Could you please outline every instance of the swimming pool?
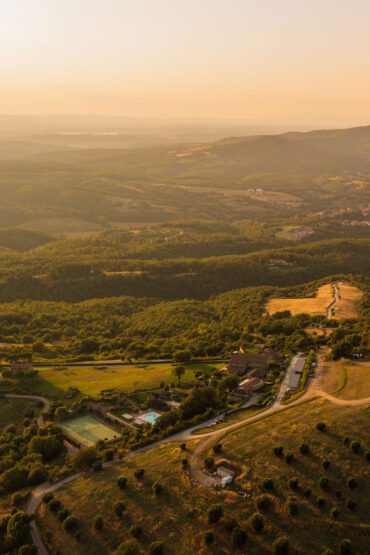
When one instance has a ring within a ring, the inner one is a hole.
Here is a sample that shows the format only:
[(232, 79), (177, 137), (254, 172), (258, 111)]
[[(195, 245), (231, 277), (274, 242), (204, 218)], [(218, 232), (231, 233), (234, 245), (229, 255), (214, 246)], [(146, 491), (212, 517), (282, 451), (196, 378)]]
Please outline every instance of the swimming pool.
[(156, 421), (161, 415), (160, 413), (153, 411), (149, 411), (149, 412), (142, 414), (138, 417), (139, 419), (151, 424), (152, 426)]

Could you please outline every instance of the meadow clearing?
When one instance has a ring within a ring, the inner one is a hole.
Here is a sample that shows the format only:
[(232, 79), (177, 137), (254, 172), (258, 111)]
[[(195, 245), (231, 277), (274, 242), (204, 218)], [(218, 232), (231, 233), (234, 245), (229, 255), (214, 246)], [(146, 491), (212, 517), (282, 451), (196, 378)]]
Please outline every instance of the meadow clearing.
[[(59, 367), (38, 367), (39, 375), (27, 381), (27, 390), (54, 397), (61, 400), (69, 387), (76, 387), (84, 395), (98, 396), (102, 390), (115, 388), (123, 392), (128, 392), (134, 389), (152, 389), (160, 386), (161, 382), (166, 384), (173, 382), (178, 383), (174, 371), (176, 364), (169, 363), (157, 364), (140, 364), (103, 366), (99, 369), (96, 365), (87, 365)], [(194, 373), (198, 371), (206, 372), (215, 367), (222, 368), (222, 363), (217, 364), (201, 363), (195, 363), (185, 365), (185, 373), (181, 378), (182, 382), (194, 382)]]
[[(293, 298), (273, 298), (268, 301), (266, 305), (266, 312), (271, 315), (281, 311), (290, 311), (292, 315), (295, 315), (304, 313), (312, 316), (327, 315), (327, 309), (334, 300), (333, 288), (333, 284), (327, 284), (318, 288), (315, 297)], [(358, 306), (363, 294), (358, 288), (347, 284), (338, 283), (339, 299), (334, 309), (333, 319), (357, 318), (358, 314)]]

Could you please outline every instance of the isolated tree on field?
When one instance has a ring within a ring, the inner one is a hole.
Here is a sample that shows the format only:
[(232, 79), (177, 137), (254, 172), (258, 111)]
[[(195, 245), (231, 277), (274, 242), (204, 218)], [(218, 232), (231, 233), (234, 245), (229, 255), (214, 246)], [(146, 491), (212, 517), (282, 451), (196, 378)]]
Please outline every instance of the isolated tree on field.
[(184, 366), (182, 365), (178, 365), (174, 368), (173, 372), (174, 374), (177, 378), (179, 383), (180, 383), (182, 377), (185, 373), (186, 370)]
[(115, 553), (115, 555), (138, 555), (140, 551), (139, 543), (134, 539), (129, 539), (120, 544), (120, 545)]
[(288, 538), (284, 537), (279, 537), (273, 544), (273, 552), (277, 555), (288, 555), (289, 553), (289, 543)]

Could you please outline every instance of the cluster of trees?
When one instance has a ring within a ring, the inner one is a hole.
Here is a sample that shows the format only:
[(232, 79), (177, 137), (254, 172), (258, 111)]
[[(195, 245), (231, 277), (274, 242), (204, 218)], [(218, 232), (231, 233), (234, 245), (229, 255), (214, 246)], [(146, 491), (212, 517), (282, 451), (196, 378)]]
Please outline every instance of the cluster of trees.
[(82, 257), (75, 256), (62, 258), (56, 262), (52, 255), (32, 250), (32, 255), (0, 256), (0, 302), (7, 302), (19, 299), (49, 300), (75, 302), (100, 297), (127, 296), (154, 298), (164, 300), (189, 298), (202, 299), (241, 287), (267, 285), (280, 286), (297, 284), (339, 274), (351, 275), (355, 267), (358, 275), (368, 275), (370, 269), (368, 258), (369, 241), (364, 239), (324, 241), (287, 248), (265, 250), (251, 254), (201, 258), (178, 258), (135, 260), (122, 257), (118, 248), (115, 257), (96, 259), (93, 255)]
[(37, 555), (37, 548), (32, 544), (30, 532), (30, 528), (31, 516), (21, 511), (14, 510), (13, 514), (5, 514), (0, 519), (0, 551), (3, 555), (7, 554), (11, 555), (16, 553), (20, 555)]
[(21, 429), (17, 430), (14, 425), (7, 426), (0, 437), (0, 494), (15, 492), (27, 486), (35, 486), (48, 479), (53, 460), (64, 452), (64, 448), (61, 430), (57, 426), (50, 424), (40, 427), (35, 422), (25, 417)]

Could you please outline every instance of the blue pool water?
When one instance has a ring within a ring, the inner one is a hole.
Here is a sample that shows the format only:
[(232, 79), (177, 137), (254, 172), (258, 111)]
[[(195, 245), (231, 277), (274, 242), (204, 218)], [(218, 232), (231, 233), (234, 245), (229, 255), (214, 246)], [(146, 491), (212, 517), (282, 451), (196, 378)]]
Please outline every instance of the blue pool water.
[(161, 415), (155, 412), (151, 411), (144, 414), (140, 415), (140, 419), (142, 419), (151, 424), (154, 424), (159, 417)]

